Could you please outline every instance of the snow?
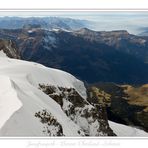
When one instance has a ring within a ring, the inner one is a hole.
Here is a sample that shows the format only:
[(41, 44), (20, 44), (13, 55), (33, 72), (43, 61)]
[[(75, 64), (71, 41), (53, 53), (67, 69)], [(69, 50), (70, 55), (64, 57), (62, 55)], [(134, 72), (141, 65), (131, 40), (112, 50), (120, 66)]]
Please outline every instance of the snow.
[(52, 28), (51, 31), (58, 32), (62, 31), (67, 32), (72, 32), (72, 30), (68, 30), (63, 28)]
[(33, 33), (33, 30), (28, 30), (28, 33)]
[(0, 50), (0, 57), (7, 57), (5, 53), (4, 54), (3, 50)]
[(97, 120), (94, 121), (96, 122), (92, 122), (90, 128), (90, 135), (97, 135), (98, 133), (97, 129), (98, 129), (100, 125), (99, 124)]
[(63, 106), (62, 107), (64, 111), (68, 111), (72, 105), (72, 103), (65, 99), (63, 99)]
[(18, 110), (22, 105), (21, 101), (18, 99), (17, 94), (13, 88), (13, 86), (10, 79), (8, 78), (10, 77), (0, 75), (0, 83), (3, 85), (0, 85), (0, 128), (1, 128), (14, 112)]
[(74, 118), (75, 123), (81, 127), (81, 129), (83, 129), (87, 135), (88, 134), (90, 136), (103, 136), (103, 134), (99, 131), (97, 130), (100, 128), (100, 124), (99, 121), (98, 121), (92, 117), (85, 117), (85, 112), (87, 111), (88, 113), (91, 112), (91, 111), (94, 107), (93, 106), (89, 104), (90, 105), (86, 105), (83, 107), (76, 107), (75, 109), (76, 113), (75, 111), (75, 116), (72, 116), (72, 118)]
[(58, 28), (53, 28), (52, 31), (53, 31), (57, 32), (61, 30)]
[(111, 128), (117, 136), (124, 137), (124, 136), (133, 137), (139, 137), (137, 136), (142, 137), (147, 137), (148, 136), (148, 132), (147, 134), (145, 131), (138, 129), (134, 127), (132, 127), (121, 124), (110, 121), (109, 120), (109, 124)]
[(4, 58), (0, 58), (0, 107), (1, 105), (0, 112), (0, 119), (1, 123), (0, 132), (0, 136), (46, 136), (43, 132), (44, 125), (34, 116), (36, 112), (40, 111), (46, 108), (50, 114), (51, 113), (63, 127), (63, 134), (67, 136), (80, 136), (78, 133), (80, 127), (67, 117), (63, 111), (58, 103), (57, 103), (51, 98), (45, 94), (38, 88), (39, 83), (50, 84), (55, 86), (68, 87), (72, 87), (78, 89), (80, 89), (76, 87), (78, 86), (84, 89), (85, 92), (85, 88), (82, 82), (77, 80), (75, 77), (65, 72), (59, 70), (48, 68), (42, 65), (31, 62), (28, 62), (14, 59)]
[(89, 127), (88, 120), (87, 122), (86, 118), (79, 116), (77, 118), (77, 124), (81, 126), (80, 127), (84, 130), (87, 131)]
[(40, 83), (49, 84), (56, 86), (71, 88), (75, 88), (82, 97), (86, 98), (87, 94), (86, 93), (86, 89), (84, 86), (83, 82), (80, 81), (70, 74), (66, 72), (59, 70), (51, 68), (48, 68), (40, 64), (35, 63), (33, 62), (29, 62), (20, 60), (12, 59), (7, 58), (7, 59), (0, 60), (0, 74), (8, 75), (13, 77), (15, 79), (16, 75), (18, 79), (18, 75), (21, 76), (25, 76), (22, 78), (27, 79), (27, 81), (32, 85), (38, 87), (39, 82)]

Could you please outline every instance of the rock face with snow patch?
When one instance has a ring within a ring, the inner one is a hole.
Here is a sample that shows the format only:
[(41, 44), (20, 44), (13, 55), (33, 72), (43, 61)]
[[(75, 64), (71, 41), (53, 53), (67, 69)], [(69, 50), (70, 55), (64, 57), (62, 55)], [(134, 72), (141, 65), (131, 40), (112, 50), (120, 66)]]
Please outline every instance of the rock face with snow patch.
[(11, 58), (20, 59), (20, 56), (15, 44), (15, 43), (10, 40), (6, 40), (0, 39), (0, 52), (3, 52), (5, 54), (2, 54)]
[[(107, 116), (106, 111), (105, 105), (101, 103), (99, 104), (92, 104), (88, 102), (90, 95), (86, 98), (86, 100), (79, 95), (77, 91), (73, 88), (71, 88), (57, 87), (48, 85), (40, 84), (39, 86), (42, 91), (52, 98), (60, 105), (62, 109), (71, 120), (78, 125), (79, 125), (85, 136), (113, 136), (115, 135), (111, 129), (110, 128), (108, 124)], [(92, 92), (88, 92), (88, 94), (90, 93)], [(95, 97), (97, 96), (93, 96), (91, 97)]]
[(58, 122), (57, 121), (47, 110), (43, 110), (35, 113), (35, 117), (39, 118), (41, 123), (45, 124), (44, 125), (44, 127), (43, 131), (46, 135), (51, 136), (64, 136), (62, 127), (60, 123)]

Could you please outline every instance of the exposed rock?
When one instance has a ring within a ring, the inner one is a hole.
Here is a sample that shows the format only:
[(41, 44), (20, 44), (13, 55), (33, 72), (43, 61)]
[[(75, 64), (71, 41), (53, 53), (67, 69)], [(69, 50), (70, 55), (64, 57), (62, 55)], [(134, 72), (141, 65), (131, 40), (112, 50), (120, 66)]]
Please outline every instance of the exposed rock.
[(20, 59), (20, 56), (17, 48), (15, 43), (10, 40), (6, 40), (0, 39), (0, 50), (4, 50), (3, 51), (7, 56), (11, 58)]
[(143, 129), (148, 132), (148, 109), (147, 111), (148, 105), (147, 103), (148, 99), (148, 85), (138, 86), (123, 85), (119, 85), (112, 83), (100, 83), (96, 85), (94, 85), (98, 88), (103, 90), (112, 96), (110, 97), (111, 101), (111, 105), (107, 107), (108, 117), (111, 120), (116, 122), (125, 124), (127, 125), (138, 126), (138, 127)]
[(74, 88), (69, 88), (57, 87), (43, 84), (39, 84), (39, 88), (50, 97), (56, 101), (61, 107), (62, 109), (70, 119), (74, 121), (77, 125), (79, 125), (82, 130), (85, 134), (85, 136), (115, 136), (115, 135), (111, 129), (110, 129), (107, 118), (106, 110), (106, 106), (102, 103), (98, 104), (98, 102), (94, 103), (88, 101), (92, 99), (93, 98), (97, 99), (100, 97), (93, 95), (91, 99), (89, 97), (90, 97), (89, 93), (91, 93), (89, 90), (88, 93), (89, 96), (86, 100), (81, 97)]
[(44, 110), (36, 112), (35, 115), (35, 117), (39, 118), (41, 123), (43, 123), (45, 125), (43, 131), (46, 135), (51, 136), (64, 136), (62, 126), (57, 121), (51, 114), (47, 112), (48, 111), (44, 109)]

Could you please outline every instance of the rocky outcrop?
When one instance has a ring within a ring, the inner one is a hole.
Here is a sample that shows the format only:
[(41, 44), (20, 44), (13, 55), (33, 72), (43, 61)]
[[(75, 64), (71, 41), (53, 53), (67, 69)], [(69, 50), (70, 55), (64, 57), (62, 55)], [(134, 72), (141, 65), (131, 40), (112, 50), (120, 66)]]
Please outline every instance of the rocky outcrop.
[(15, 43), (10, 40), (6, 40), (0, 39), (0, 52), (2, 50), (7, 56), (11, 58), (20, 59), (20, 55), (17, 48)]
[(55, 119), (56, 118), (52, 116), (51, 113), (50, 113), (46, 110), (41, 110), (43, 111), (39, 111), (35, 113), (35, 117), (40, 119), (40, 122), (44, 124), (43, 130), (43, 134), (44, 133), (48, 136), (64, 136), (62, 127), (60, 123)]
[(110, 106), (107, 107), (108, 118), (113, 121), (124, 124), (133, 126), (137, 126), (148, 132), (148, 106), (147, 102), (148, 96), (148, 85), (137, 86), (123, 85), (119, 85), (112, 83), (100, 83), (96, 85), (94, 85), (98, 88), (102, 90), (103, 90), (109, 94), (110, 94)]
[[(106, 104), (103, 103), (105, 102), (100, 101), (100, 99), (103, 100), (97, 96), (94, 89), (92, 89), (88, 90), (88, 96), (86, 100), (79, 95), (77, 91), (73, 88), (68, 88), (51, 86), (50, 85), (40, 84), (39, 87), (43, 92), (53, 99), (60, 105), (62, 109), (68, 117), (78, 125), (81, 129), (80, 134), (79, 132), (80, 136), (82, 131), (84, 134), (84, 136), (115, 136), (115, 135), (109, 126), (106, 111)], [(90, 100), (98, 100), (94, 102), (93, 102)]]

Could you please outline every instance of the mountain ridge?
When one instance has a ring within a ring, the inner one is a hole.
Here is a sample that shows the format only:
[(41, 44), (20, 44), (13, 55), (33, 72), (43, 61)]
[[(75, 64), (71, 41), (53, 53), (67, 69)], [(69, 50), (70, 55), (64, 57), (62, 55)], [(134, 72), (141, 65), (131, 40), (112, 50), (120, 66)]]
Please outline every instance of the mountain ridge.
[[(0, 29), (0, 36), (4, 38), (13, 40), (17, 45), (22, 59), (37, 62), (50, 67), (61, 69), (68, 72), (73, 74), (80, 79), (89, 83), (93, 83), (101, 81), (108, 82), (113, 82), (125, 84), (127, 83), (132, 84), (143, 84), (148, 82), (147, 76), (148, 74), (148, 67), (147, 63), (148, 55), (148, 40), (144, 38), (129, 34), (127, 31), (100, 32), (92, 31), (84, 28), (82, 33), (79, 33), (79, 31), (71, 31), (59, 30), (61, 31), (53, 30), (45, 30), (41, 28), (33, 28), (28, 30), (24, 29), (6, 30)], [(87, 31), (88, 35), (85, 35), (85, 31)], [(95, 76), (91, 76), (93, 72)]]

